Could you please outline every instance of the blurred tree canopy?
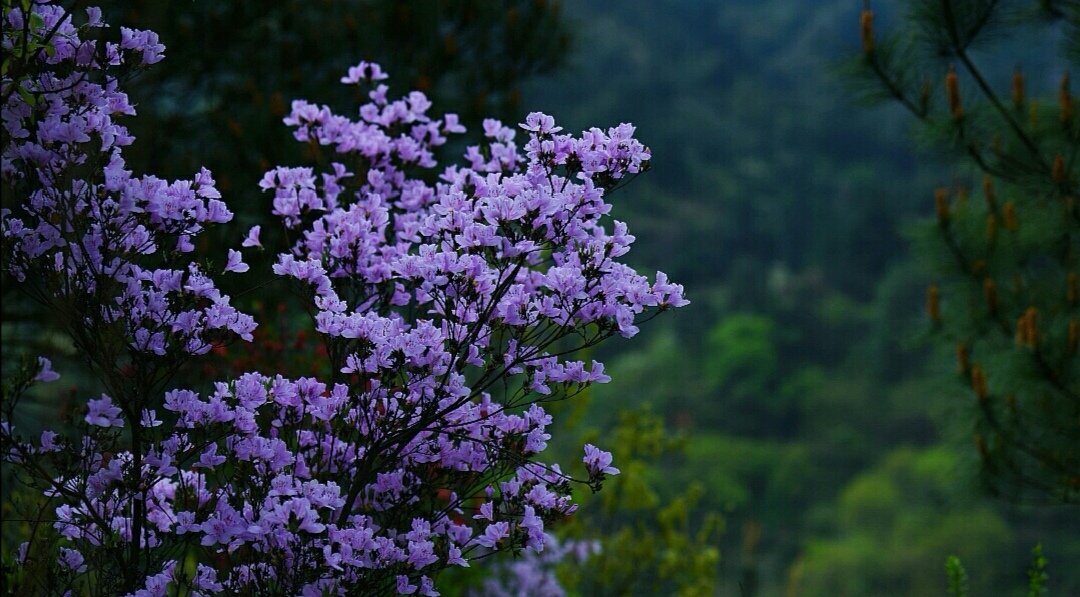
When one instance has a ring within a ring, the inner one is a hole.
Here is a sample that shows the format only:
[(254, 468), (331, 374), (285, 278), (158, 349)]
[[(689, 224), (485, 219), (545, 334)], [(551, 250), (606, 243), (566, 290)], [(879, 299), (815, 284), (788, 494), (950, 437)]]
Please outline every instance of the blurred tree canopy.
[[(1042, 540), (1052, 561), (1080, 561), (1080, 522), (1066, 509), (1036, 509), (985, 498), (977, 475), (979, 456), (972, 438), (979, 404), (970, 392), (970, 376), (958, 376), (954, 342), (941, 343), (925, 314), (927, 284), (939, 285), (943, 318), (967, 307), (968, 296), (952, 295), (919, 238), (936, 236), (936, 218), (924, 221), (936, 187), (949, 187), (953, 207), (965, 185), (969, 212), (979, 209), (982, 177), (957, 167), (956, 154), (937, 136), (915, 128), (904, 108), (880, 102), (863, 109), (867, 83), (852, 85), (852, 63), (863, 61), (859, 4), (837, 0), (704, 3), (682, 0), (653, 3), (631, 0), (615, 12), (598, 3), (567, 4), (567, 18), (588, 33), (589, 51), (572, 54), (564, 73), (526, 85), (524, 95), (571, 128), (607, 119), (633, 122), (654, 150), (653, 172), (628, 188), (619, 206), (639, 237), (631, 257), (639, 267), (662, 269), (686, 284), (692, 304), (684, 317), (644, 328), (650, 338), (633, 352), (610, 351), (612, 383), (596, 389), (591, 421), (612, 421), (615, 406), (651, 402), (674, 427), (688, 431), (686, 450), (661, 459), (660, 473), (673, 489), (697, 481), (705, 488), (700, 507), (723, 511), (728, 529), (721, 542), (721, 591), (746, 593), (746, 578), (756, 575), (760, 594), (910, 594), (922, 589), (946, 591), (942, 562), (956, 552), (972, 575), (972, 589), (1022, 590), (1030, 547)], [(1059, 18), (1040, 33), (1029, 28), (1039, 2), (1002, 2), (1029, 20), (1004, 22), (991, 43), (972, 50), (1007, 91), (1015, 63), (1022, 62), (1030, 97), (1039, 96), (1040, 123), (1055, 127), (1061, 71), (1074, 60), (1058, 50), (1078, 47)], [(850, 501), (876, 487), (900, 496), (880, 502), (891, 521), (908, 517), (905, 528), (925, 527), (928, 540), (898, 560), (891, 551), (900, 531), (880, 524), (855, 534)], [(940, 2), (875, 3), (875, 27), (920, 40), (906, 25), (910, 9)], [(900, 482), (873, 481), (924, 454), (952, 472), (944, 478)], [(948, 58), (924, 50), (905, 56), (907, 68), (933, 67), (933, 103), (942, 109)], [(940, 514), (904, 492), (929, 484), (955, 496), (957, 505)], [(1051, 567), (1052, 591), (1080, 591), (1080, 574)], [(948, 534), (986, 542), (985, 549), (952, 552)], [(973, 112), (975, 85), (962, 82), (965, 106)], [(1003, 209), (1006, 184), (994, 181)], [(960, 521), (975, 512), (963, 529), (945, 519)], [(984, 239), (986, 219), (972, 233)], [(1004, 348), (1018, 351), (1011, 332)], [(580, 80), (597, 82), (581, 94)]]
[[(891, 454), (878, 466), (854, 479), (838, 497), (839, 534), (835, 537), (813, 539), (790, 573), (789, 586), (806, 595), (936, 594), (942, 591), (942, 577), (936, 573), (946, 553), (960, 554), (961, 560), (1008, 562), (1010, 554), (1004, 549), (1009, 537), (1008, 523), (992, 507), (979, 503), (955, 481), (960, 461), (946, 449), (932, 448), (923, 450), (901, 449)], [(999, 566), (971, 578), (974, 594), (993, 594), (996, 587), (1022, 587), (1023, 576), (1008, 566)], [(1013, 562), (1022, 572), (1024, 561)]]

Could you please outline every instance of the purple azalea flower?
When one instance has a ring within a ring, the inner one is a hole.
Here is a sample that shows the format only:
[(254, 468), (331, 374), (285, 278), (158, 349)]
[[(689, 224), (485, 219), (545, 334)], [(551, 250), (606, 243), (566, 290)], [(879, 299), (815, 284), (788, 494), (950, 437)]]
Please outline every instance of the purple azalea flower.
[(52, 370), (52, 364), (50, 359), (38, 356), (39, 371), (35, 376), (33, 381), (44, 382), (49, 382), (54, 381), (60, 378), (59, 374)]
[(112, 400), (108, 395), (102, 394), (100, 399), (90, 399), (88, 402), (88, 412), (84, 420), (90, 425), (107, 428), (112, 427), (124, 427), (124, 422), (121, 416), (121, 409), (113, 404)]
[(251, 227), (247, 235), (240, 245), (243, 247), (262, 247), (260, 240), (261, 225), (256, 225)]
[(240, 252), (229, 248), (228, 253), (228, 260), (223, 271), (230, 272), (242, 273), (249, 270), (249, 266), (242, 261), (242, 256)]
[(612, 462), (612, 456), (610, 452), (603, 451), (591, 444), (584, 445), (585, 455), (583, 459), (587, 469), (591, 475), (607, 474), (608, 475), (616, 475), (620, 472), (617, 468), (610, 466)]

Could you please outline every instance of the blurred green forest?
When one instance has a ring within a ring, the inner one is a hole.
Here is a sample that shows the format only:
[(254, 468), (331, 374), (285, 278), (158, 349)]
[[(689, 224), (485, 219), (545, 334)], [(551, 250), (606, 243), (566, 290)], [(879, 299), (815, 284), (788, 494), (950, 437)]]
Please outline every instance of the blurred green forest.
[[(933, 188), (953, 184), (957, 173), (945, 156), (912, 134), (911, 119), (900, 107), (859, 105), (838, 65), (859, 53), (859, 3), (838, 0), (685, 2), (573, 3), (565, 6), (580, 45), (559, 75), (535, 81), (524, 89), (525, 105), (552, 113), (568, 128), (631, 121), (654, 152), (653, 170), (633, 183), (616, 202), (617, 218), (628, 221), (638, 240), (630, 259), (646, 271), (661, 269), (685, 284), (693, 304), (683, 313), (648, 326), (633, 348), (610, 350), (612, 383), (596, 389), (589, 421), (605, 428), (620, 409), (648, 402), (688, 438), (685, 450), (659, 462), (651, 480), (669, 496), (698, 481), (706, 488), (698, 507), (723, 513), (727, 529), (721, 540), (720, 587), (722, 594), (805, 595), (921, 595), (945, 592), (944, 557), (957, 553), (969, 573), (972, 595), (1024, 594), (1030, 549), (1041, 541), (1050, 560), (1051, 594), (1080, 594), (1080, 519), (1074, 506), (1033, 507), (988, 497), (980, 480), (972, 424), (973, 397), (955, 371), (955, 356), (932, 339), (924, 307), (930, 268), (912, 252), (904, 230), (933, 213)], [(979, 59), (995, 83), (1006, 88), (1014, 65), (1023, 64), (1031, 95), (1053, 96), (1065, 65), (1056, 39), (1038, 47), (1008, 37)], [(897, 22), (911, 3), (874, 3), (881, 30)]]
[[(270, 207), (255, 185), (265, 168), (310, 158), (280, 122), (291, 99), (302, 98), (344, 109), (354, 101), (336, 81), (347, 67), (363, 59), (381, 62), (390, 74), (393, 94), (420, 87), (434, 98), (437, 111), (459, 111), (473, 134), (484, 114), (516, 122), (533, 109), (547, 112), (569, 130), (631, 122), (653, 151), (652, 169), (617, 194), (614, 214), (638, 237), (628, 260), (647, 275), (660, 269), (685, 286), (692, 306), (646, 325), (636, 339), (600, 349), (614, 381), (592, 389), (585, 411), (560, 413), (578, 424), (567, 442), (625, 425), (627, 414), (648, 405), (671, 432), (637, 421), (646, 431), (613, 438), (616, 462), (627, 474), (584, 505), (580, 516), (638, 546), (663, 540), (662, 551), (695, 550), (694, 571), (716, 565), (719, 595), (926, 595), (946, 592), (945, 557), (959, 555), (974, 595), (1024, 595), (1031, 549), (1041, 542), (1054, 595), (1080, 595), (1080, 517), (1075, 506), (1038, 507), (990, 497), (979, 478), (979, 458), (972, 438), (974, 398), (956, 371), (952, 349), (932, 340), (924, 303), (931, 276), (905, 232), (933, 215), (933, 189), (957, 180), (950, 160), (912, 134), (911, 119), (898, 108), (860, 106), (839, 65), (859, 53), (860, 3), (847, 0), (626, 0), (619, 2), (290, 1), (266, 4), (200, 2), (102, 3), (112, 23), (156, 29), (167, 47), (166, 60), (129, 86), (141, 114), (130, 122), (139, 140), (128, 154), (135, 169), (172, 177), (191, 175), (201, 163), (212, 169), (239, 220), (227, 242), (237, 244), (246, 226), (264, 220)], [(1014, 65), (1023, 62), (1031, 94), (1052, 95), (1065, 65), (1052, 39), (1042, 48), (1007, 39), (992, 53), (979, 56), (996, 83), (1006, 87)], [(636, 520), (623, 506), (638, 499), (680, 532), (636, 535), (618, 523)], [(874, 6), (882, 29), (898, 21), (906, 3)], [(271, 286), (243, 300), (280, 300)], [(273, 250), (283, 241), (264, 227), (264, 242)], [(627, 575), (630, 559), (605, 571)], [(580, 578), (581, 594), (603, 593)]]

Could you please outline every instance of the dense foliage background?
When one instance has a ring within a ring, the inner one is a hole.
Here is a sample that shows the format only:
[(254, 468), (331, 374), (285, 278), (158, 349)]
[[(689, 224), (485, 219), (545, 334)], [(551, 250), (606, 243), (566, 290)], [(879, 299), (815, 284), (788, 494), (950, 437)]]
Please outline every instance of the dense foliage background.
[[(727, 523), (721, 549), (721, 587), (732, 594), (756, 585), (762, 594), (931, 594), (945, 590), (943, 553), (957, 553), (969, 572), (972, 594), (1023, 593), (1031, 548), (1040, 540), (1051, 563), (1052, 593), (1068, 594), (1080, 588), (1080, 521), (1073, 506), (1033, 507), (987, 496), (973, 435), (975, 398), (956, 368), (952, 345), (938, 341), (925, 310), (927, 286), (939, 280), (933, 260), (909, 242), (934, 216), (934, 188), (981, 181), (961, 169), (936, 139), (917, 134), (913, 119), (899, 106), (864, 107), (844, 70), (861, 53), (857, 2), (759, 2), (631, 2), (617, 12), (596, 3), (574, 6), (572, 18), (588, 45), (560, 75), (527, 86), (525, 95), (574, 126), (606, 117), (633, 121), (655, 150), (655, 170), (627, 190), (628, 220), (637, 224), (639, 267), (664, 269), (684, 282), (694, 303), (685, 313), (646, 331), (652, 346), (620, 354), (612, 371), (613, 383), (596, 391), (593, 420), (602, 426), (620, 407), (646, 402), (689, 437), (685, 451), (657, 468), (655, 480), (667, 492), (697, 481), (706, 488), (700, 507), (723, 512)], [(1035, 40), (1032, 26), (1018, 25), (992, 32), (993, 45), (974, 48), (975, 56), (998, 91), (1008, 97), (1012, 68), (1022, 64), (1030, 97), (1042, 97), (1051, 122), (1062, 71), (1077, 68), (1075, 52), (1066, 55), (1061, 24)], [(937, 3), (874, 3), (876, 23), (882, 39), (910, 9)], [(943, 105), (947, 60), (912, 56), (936, 67), (935, 101)], [(1037, 3), (1011, 3), (1034, 11)]]
[[(641, 271), (664, 270), (686, 287), (692, 306), (645, 329), (634, 348), (605, 347), (613, 383), (593, 390), (588, 408), (560, 413), (579, 437), (616, 430), (613, 448), (625, 475), (587, 503), (572, 534), (609, 537), (609, 554), (660, 561), (698, 554), (694, 561), (646, 566), (637, 590), (712, 590), (677, 577), (713, 578), (723, 594), (801, 595), (930, 594), (945, 590), (945, 557), (955, 554), (965, 563), (973, 594), (1021, 594), (1026, 588), (1031, 549), (1039, 542), (1048, 560), (1052, 594), (1080, 594), (1080, 520), (1075, 507), (1035, 505), (992, 497), (980, 476), (969, 387), (956, 373), (951, 346), (936, 341), (925, 311), (926, 287), (936, 281), (925, 255), (911, 249), (912, 231), (933, 218), (933, 189), (958, 181), (952, 159), (912, 134), (911, 121), (898, 106), (865, 108), (848, 85), (841, 64), (860, 54), (859, 5), (845, 0), (625, 1), (616, 6), (600, 2), (508, 2), (503, 5), (431, 2), (283, 2), (264, 12), (236, 3), (104, 3), (114, 22), (158, 30), (170, 58), (130, 87), (141, 116), (132, 125), (141, 141), (128, 153), (135, 166), (173, 177), (205, 162), (244, 223), (269, 209), (255, 184), (266, 165), (293, 160), (300, 149), (279, 121), (293, 97), (333, 98), (341, 70), (362, 58), (381, 62), (401, 86), (425, 88), (447, 110), (459, 110), (471, 132), (479, 129), (478, 115), (494, 113), (516, 123), (527, 110), (545, 110), (570, 129), (632, 121), (653, 151), (652, 171), (621, 193), (616, 217), (629, 222), (638, 240), (630, 259)], [(1063, 69), (1080, 70), (1052, 38), (1031, 45), (1019, 34), (978, 55), (994, 84), (1006, 89), (1014, 65), (1023, 63), (1030, 94), (1053, 98)], [(613, 556), (595, 578), (586, 569), (563, 571), (564, 581), (584, 594), (620, 593), (630, 571)], [(288, 355), (302, 343), (282, 333), (282, 354), (261, 355), (286, 367), (309, 367)], [(896, 24), (905, 8), (893, 2), (874, 9), (881, 30)], [(243, 295), (259, 309), (273, 309), (280, 300), (272, 288)], [(5, 305), (5, 343), (11, 338), (13, 317), (33, 316)]]

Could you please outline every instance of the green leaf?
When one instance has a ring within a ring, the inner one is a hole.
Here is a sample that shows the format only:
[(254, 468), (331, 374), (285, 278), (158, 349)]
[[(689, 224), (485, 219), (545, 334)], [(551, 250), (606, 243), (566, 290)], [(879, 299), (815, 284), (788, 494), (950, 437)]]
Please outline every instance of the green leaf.
[(967, 597), (968, 593), (968, 578), (966, 572), (960, 559), (954, 555), (950, 555), (946, 560), (946, 569), (948, 577), (948, 592), (951, 597)]
[(1045, 570), (1049, 560), (1043, 554), (1042, 548), (1041, 544), (1036, 544), (1032, 551), (1032, 560), (1031, 565), (1028, 571), (1029, 583), (1028, 597), (1038, 597), (1047, 593), (1047, 589), (1046, 585), (1049, 577)]
[(21, 86), (18, 89), (18, 93), (23, 100), (29, 105), (33, 107), (37, 105), (37, 98), (32, 92)]

